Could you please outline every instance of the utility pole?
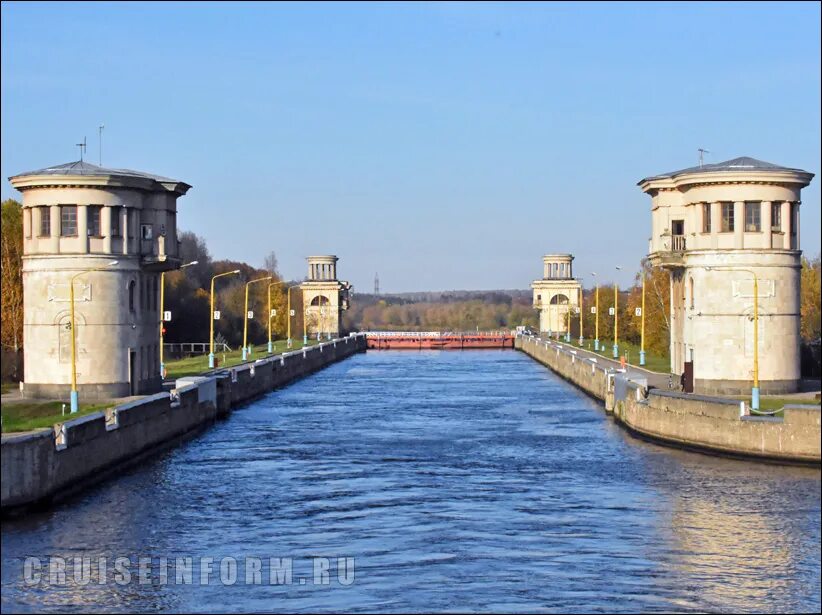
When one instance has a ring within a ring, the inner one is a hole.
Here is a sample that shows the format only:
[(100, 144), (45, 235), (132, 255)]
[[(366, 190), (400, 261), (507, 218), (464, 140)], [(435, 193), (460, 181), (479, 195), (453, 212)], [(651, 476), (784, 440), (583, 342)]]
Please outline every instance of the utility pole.
[(105, 127), (102, 123), (98, 128), (98, 134), (99, 156), (99, 166), (102, 166), (102, 132)]
[(698, 149), (699, 155), (699, 167), (702, 168), (704, 164), (704, 154), (709, 153), (710, 153), (710, 151), (706, 149), (700, 148)]
[(378, 273), (375, 273), (374, 284), (374, 295), (379, 295), (380, 292), (379, 279)]

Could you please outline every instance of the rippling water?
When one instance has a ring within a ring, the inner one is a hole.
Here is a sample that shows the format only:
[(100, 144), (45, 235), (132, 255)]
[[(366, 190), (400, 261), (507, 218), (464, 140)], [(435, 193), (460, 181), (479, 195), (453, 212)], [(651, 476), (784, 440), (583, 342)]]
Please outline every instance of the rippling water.
[[(350, 359), (253, 403), (192, 441), (147, 462), (48, 513), (2, 523), (2, 611), (14, 610), (351, 611), (820, 611), (820, 471), (729, 460), (672, 450), (638, 441), (613, 424), (597, 404), (524, 355), (511, 351), (373, 352)], [(30, 587), (23, 582), (22, 561), (26, 557), (131, 557), (165, 557), (204, 556), (237, 558), (241, 570), (245, 558), (293, 557), (292, 585), (245, 585), (242, 572), (236, 585), (161, 584), (155, 576), (150, 584), (92, 584)], [(330, 585), (299, 584), (314, 556), (354, 558), (355, 582), (343, 587), (332, 568)]]

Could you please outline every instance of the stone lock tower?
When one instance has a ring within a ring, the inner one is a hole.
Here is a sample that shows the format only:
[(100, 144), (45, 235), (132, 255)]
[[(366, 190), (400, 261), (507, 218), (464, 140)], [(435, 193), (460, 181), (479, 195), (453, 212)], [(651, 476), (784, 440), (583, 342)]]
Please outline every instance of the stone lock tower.
[(102, 399), (154, 392), (161, 388), (159, 357), (159, 273), (179, 267), (175, 201), (192, 187), (181, 181), (130, 170), (104, 168), (80, 161), (11, 176), (10, 183), (23, 194), (24, 371), (23, 394), (27, 397), (67, 398), (71, 387), (71, 356), (70, 281), (74, 278), (77, 391), (85, 399)]
[(574, 257), (569, 254), (548, 254), (543, 257), (544, 274), (542, 279), (534, 281), (531, 285), (534, 292), (533, 299), (533, 305), (540, 313), (540, 332), (562, 334), (569, 334), (568, 325), (576, 308), (578, 308), (581, 289), (581, 285), (579, 281), (573, 278), (572, 263)]
[(341, 334), (340, 320), (342, 311), (348, 310), (351, 285), (345, 281), (338, 281), (337, 276), (336, 265), (339, 258), (333, 255), (308, 256), (308, 278), (300, 287), (302, 291), (306, 335), (315, 335), (320, 337), (324, 334), (330, 339)]
[[(669, 270), (671, 282), (670, 346), (672, 374), (685, 374), (686, 391), (725, 394), (750, 393), (757, 360), (759, 387), (763, 393), (796, 392), (800, 379), (800, 255), (799, 225), (800, 191), (811, 182), (814, 174), (746, 157), (715, 163), (645, 178), (637, 185), (651, 197), (652, 234), (649, 249), (651, 263)], [(754, 351), (754, 338), (758, 338), (758, 353)]]

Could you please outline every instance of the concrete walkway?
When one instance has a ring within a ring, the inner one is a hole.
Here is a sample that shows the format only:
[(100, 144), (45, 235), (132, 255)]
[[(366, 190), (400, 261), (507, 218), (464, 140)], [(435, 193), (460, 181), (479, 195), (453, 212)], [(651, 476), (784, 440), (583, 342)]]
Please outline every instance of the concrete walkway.
[[(576, 352), (578, 356), (588, 359), (596, 359), (597, 363), (602, 366), (613, 369), (623, 369), (620, 362), (603, 356), (599, 354), (559, 340), (539, 337), (541, 341), (549, 341), (562, 347)], [(669, 390), (669, 374), (655, 372), (630, 364), (626, 364), (625, 368), (628, 375), (640, 378), (646, 378), (649, 385), (661, 389)], [(673, 386), (674, 390), (679, 390), (679, 381), (674, 381)]]

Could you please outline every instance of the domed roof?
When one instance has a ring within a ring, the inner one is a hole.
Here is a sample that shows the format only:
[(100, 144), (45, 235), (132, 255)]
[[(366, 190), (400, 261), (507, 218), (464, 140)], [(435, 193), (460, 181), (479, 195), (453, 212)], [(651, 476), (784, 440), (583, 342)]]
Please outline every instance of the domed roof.
[(15, 179), (34, 176), (49, 176), (69, 177), (73, 176), (92, 177), (112, 177), (143, 180), (150, 180), (162, 184), (170, 184), (183, 187), (182, 193), (192, 186), (184, 182), (163, 176), (127, 169), (105, 168), (81, 160), (18, 174), (8, 178), (13, 184)]
[(639, 184), (649, 181), (660, 179), (672, 179), (681, 175), (700, 173), (733, 172), (737, 173), (742, 172), (794, 172), (808, 174), (808, 172), (800, 169), (785, 167), (768, 162), (749, 157), (741, 157), (722, 162), (687, 168), (642, 179)]

